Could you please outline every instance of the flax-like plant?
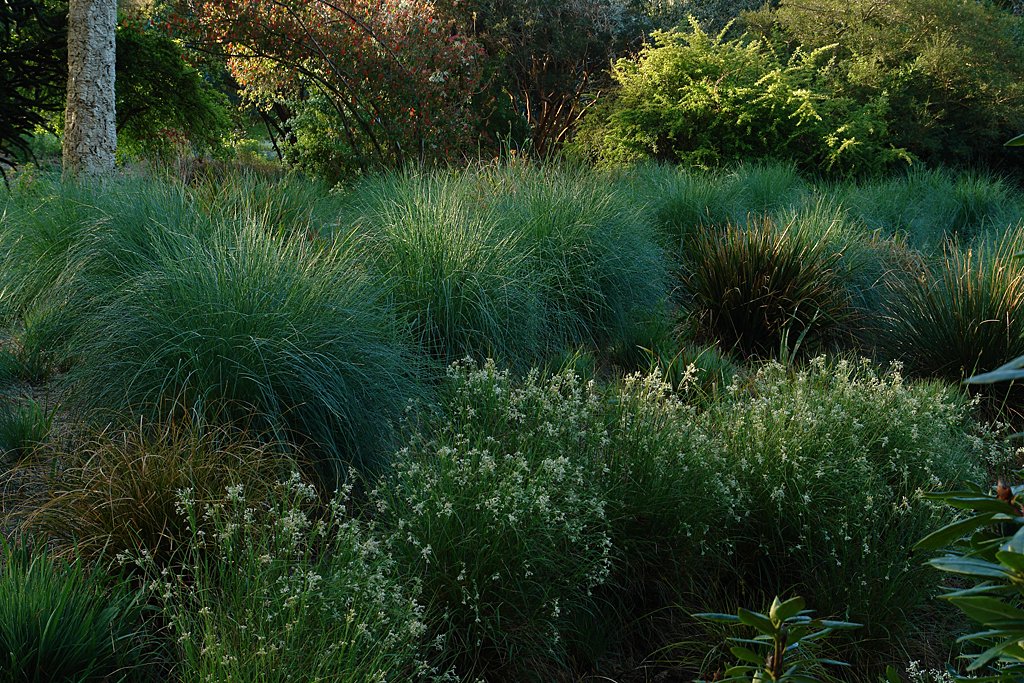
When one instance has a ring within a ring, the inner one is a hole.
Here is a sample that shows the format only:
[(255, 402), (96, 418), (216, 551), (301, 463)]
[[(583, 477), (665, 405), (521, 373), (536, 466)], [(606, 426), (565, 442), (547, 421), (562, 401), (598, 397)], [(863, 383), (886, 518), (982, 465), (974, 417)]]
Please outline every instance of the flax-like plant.
[(916, 374), (940, 376), (957, 381), (978, 371), (995, 368), (1008, 359), (1024, 353), (1024, 273), (1019, 260), (1013, 257), (1024, 244), (1024, 231), (1019, 228), (1008, 233), (997, 242), (968, 249), (948, 246), (941, 260), (929, 266), (917, 278), (893, 280), (887, 302), (888, 323), (884, 341), (888, 352), (905, 363), (907, 370)]
[(686, 246), (684, 286), (692, 311), (706, 335), (728, 349), (734, 348), (744, 355), (768, 355), (783, 349), (793, 350), (801, 345), (806, 351), (818, 348), (846, 334), (845, 326), (854, 318), (851, 302), (838, 270), (843, 252), (818, 235), (804, 230), (799, 222), (779, 225), (770, 219), (754, 221), (746, 226), (732, 225), (695, 234)]

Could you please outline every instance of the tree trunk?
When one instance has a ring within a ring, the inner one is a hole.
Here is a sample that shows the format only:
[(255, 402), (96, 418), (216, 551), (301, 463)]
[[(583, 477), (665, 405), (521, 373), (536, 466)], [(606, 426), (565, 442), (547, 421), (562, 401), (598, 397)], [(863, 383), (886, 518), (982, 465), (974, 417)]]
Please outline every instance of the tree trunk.
[(65, 175), (98, 176), (113, 172), (116, 141), (115, 97), (115, 39), (117, 8), (117, 0), (70, 0), (68, 27), (68, 78), (67, 99), (63, 145), (63, 166)]

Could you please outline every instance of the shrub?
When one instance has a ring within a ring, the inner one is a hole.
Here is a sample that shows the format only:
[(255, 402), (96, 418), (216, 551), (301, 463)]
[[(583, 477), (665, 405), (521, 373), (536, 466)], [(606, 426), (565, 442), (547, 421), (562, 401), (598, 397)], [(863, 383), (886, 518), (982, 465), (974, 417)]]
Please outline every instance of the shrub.
[(328, 481), (351, 463), (365, 468), (378, 464), (389, 435), (389, 419), (400, 413), (407, 397), (415, 393), (416, 371), (379, 289), (362, 272), (351, 241), (346, 236), (318, 242), (269, 234), (255, 224), (220, 229), (207, 238), (162, 233), (150, 244), (152, 265), (140, 270), (115, 289), (97, 275), (90, 284), (98, 302), (81, 316), (73, 345), (79, 360), (68, 376), (71, 404), (89, 415), (140, 415), (157, 420), (169, 415), (187, 415), (199, 423), (244, 425), (279, 442), (306, 447)]
[(896, 0), (882, 4), (871, 0), (780, 0), (777, 9), (765, 9), (746, 20), (757, 31), (788, 43), (788, 49), (808, 52), (826, 48), (835, 60), (822, 75), (837, 97), (864, 103), (884, 98), (889, 109), (882, 117), (888, 132), (881, 138), (930, 162), (961, 163), (970, 161), (1006, 159), (1001, 144), (1018, 133), (1024, 101), (1021, 96), (1024, 71), (1024, 47), (1020, 40), (1020, 20), (991, 3), (966, 0)]
[(332, 184), (348, 174), (381, 165), (401, 166), (414, 161), (446, 161), (458, 158), (474, 127), (476, 112), (468, 105), (481, 80), (480, 50), (473, 41), (450, 31), (449, 23), (432, 2), (392, 2), (374, 6), (351, 1), (340, 4), (319, 0), (314, 2), (290, 2), (285, 6), (269, 2), (252, 2), (229, 14), (211, 6), (190, 7), (184, 3), (178, 8), (201, 42), (215, 51), (229, 50), (228, 69), (241, 88), (240, 96), (276, 121), (288, 156), (326, 175)]
[(394, 562), (362, 524), (347, 514), (345, 492), (322, 510), (314, 489), (296, 475), (291, 480), (274, 485), (272, 498), (249, 499), (249, 490), (239, 483), (207, 503), (193, 498), (194, 490), (186, 489), (177, 492), (185, 534), (179, 564), (166, 571), (141, 557), (140, 564), (150, 571), (150, 585), (170, 624), (180, 658), (180, 674), (186, 679), (226, 681), (291, 681), (299, 673), (310, 680), (340, 680), (364, 683), (417, 680), (424, 668), (418, 661), (425, 646), (419, 610), (408, 588), (396, 579)]
[(693, 21), (689, 32), (657, 32), (635, 59), (619, 59), (612, 70), (618, 89), (584, 121), (575, 145), (578, 152), (608, 164), (653, 158), (708, 168), (752, 158), (772, 158), (790, 161), (805, 169), (841, 173), (877, 172), (907, 158), (906, 154), (890, 146), (887, 134), (887, 106), (884, 96), (860, 100), (830, 90), (820, 77), (832, 54), (826, 49), (797, 52), (783, 61), (765, 41), (726, 40), (723, 34), (709, 36)]
[(462, 677), (486, 676), (520, 680), (564, 670), (572, 615), (593, 605), (592, 592), (608, 575), (610, 541), (599, 484), (593, 480), (594, 464), (586, 461), (603, 435), (594, 425), (595, 398), (569, 374), (545, 384), (534, 373), (519, 387), (490, 363), (482, 368), (452, 366), (452, 389), (441, 405), (446, 415), (436, 429), (417, 438), (396, 459), (394, 471), (373, 494), (399, 564), (410, 569), (422, 584), (426, 615), (432, 634), (445, 639), (444, 659), (455, 663)]
[(218, 500), (227, 487), (244, 486), (252, 502), (269, 498), (271, 487), (289, 461), (272, 450), (225, 431), (200, 433), (185, 426), (138, 426), (128, 431), (77, 435), (70, 444), (56, 442), (41, 449), (33, 460), (21, 466), (42, 484), (14, 514), (24, 529), (44, 535), (64, 552), (91, 559), (107, 553), (144, 553), (165, 565), (190, 535), (186, 521), (177, 513), (177, 492), (188, 489), (193, 500), (202, 505)]
[(113, 580), (99, 571), (87, 569), (79, 560), (69, 563), (54, 558), (43, 548), (26, 545), (12, 546), (5, 542), (0, 577), (0, 649), (3, 653), (4, 679), (13, 683), (41, 683), (60, 680), (82, 682), (146, 680), (146, 651), (149, 639), (142, 624), (143, 602), (140, 595), (123, 583)]
[(851, 301), (838, 270), (843, 251), (834, 249), (821, 236), (807, 230), (799, 222), (781, 226), (767, 218), (744, 227), (732, 226), (695, 234), (686, 246), (684, 285), (690, 308), (709, 339), (716, 340), (726, 349), (735, 348), (744, 355), (761, 355), (800, 348), (810, 351), (842, 336), (852, 316)]
[(978, 370), (988, 370), (1001, 365), (1004, 360), (1024, 354), (1024, 320), (1020, 314), (1024, 303), (1024, 274), (1014, 256), (1021, 248), (1022, 232), (1018, 229), (1008, 233), (998, 242), (965, 249), (948, 246), (943, 257), (935, 263), (925, 265), (916, 278), (892, 281), (887, 305), (888, 323), (884, 338), (886, 350), (904, 363), (913, 374), (938, 376), (957, 381)]

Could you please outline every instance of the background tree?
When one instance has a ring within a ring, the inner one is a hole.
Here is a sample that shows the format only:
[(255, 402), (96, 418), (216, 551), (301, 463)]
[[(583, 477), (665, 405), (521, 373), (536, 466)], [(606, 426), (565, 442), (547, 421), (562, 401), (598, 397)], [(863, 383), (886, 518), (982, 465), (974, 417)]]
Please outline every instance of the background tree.
[(222, 52), (239, 87), (242, 99), (273, 120), (279, 136), (288, 142), (285, 156), (337, 180), (342, 174), (374, 167), (451, 160), (472, 146), (475, 116), (469, 100), (479, 81), (479, 47), (456, 32), (430, 2), (423, 0), (301, 0), (225, 0), (216, 2), (180, 3), (176, 20), (210, 50)]
[(0, 4), (0, 173), (7, 167), (13, 166), (18, 156), (29, 155), (28, 138), (38, 126), (45, 124), (46, 116), (59, 111), (62, 101), (62, 80), (66, 69), (63, 24), (64, 8), (58, 3), (35, 0), (6, 0)]

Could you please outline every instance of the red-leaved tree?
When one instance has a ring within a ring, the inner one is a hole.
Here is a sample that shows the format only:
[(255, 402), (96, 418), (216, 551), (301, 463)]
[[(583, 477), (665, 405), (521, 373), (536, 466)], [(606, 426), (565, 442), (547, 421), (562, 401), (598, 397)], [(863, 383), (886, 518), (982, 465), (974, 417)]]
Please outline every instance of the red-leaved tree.
[(481, 48), (458, 34), (453, 25), (441, 18), (431, 0), (181, 0), (175, 21), (182, 22), (191, 34), (223, 52), (245, 101), (272, 115), (293, 145), (335, 167), (330, 175), (380, 164), (395, 165), (416, 161), (450, 160), (472, 143), (476, 123), (469, 101), (480, 80)]

